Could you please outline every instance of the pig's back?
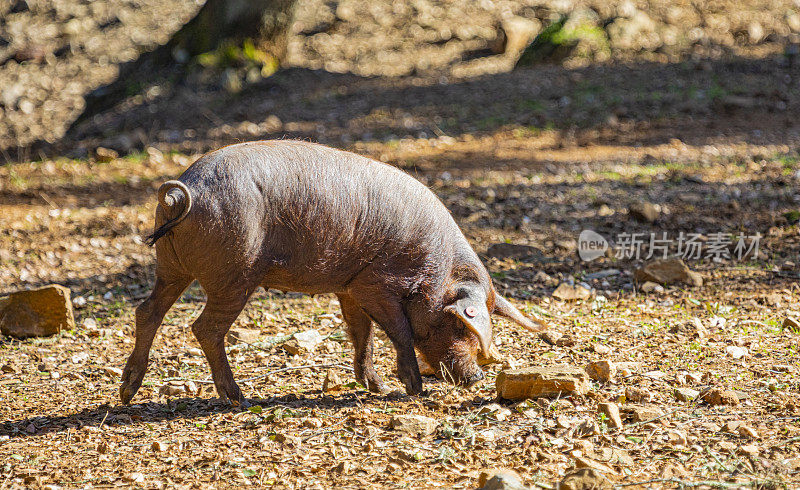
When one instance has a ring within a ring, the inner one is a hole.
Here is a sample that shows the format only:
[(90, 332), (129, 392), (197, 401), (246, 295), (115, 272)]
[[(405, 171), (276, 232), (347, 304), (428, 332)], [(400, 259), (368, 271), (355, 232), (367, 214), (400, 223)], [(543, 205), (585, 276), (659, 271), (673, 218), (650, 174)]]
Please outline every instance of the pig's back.
[(350, 153), (314, 144), (294, 141), (266, 141), (229, 146), (200, 158), (180, 179), (192, 190), (193, 207), (186, 224), (204, 237), (202, 242), (228, 256), (229, 263), (265, 276), (271, 286), (309, 292), (333, 292), (366, 267), (390, 270), (412, 277), (446, 259), (456, 241), (465, 240), (446, 208), (430, 190), (411, 176), (391, 166)]

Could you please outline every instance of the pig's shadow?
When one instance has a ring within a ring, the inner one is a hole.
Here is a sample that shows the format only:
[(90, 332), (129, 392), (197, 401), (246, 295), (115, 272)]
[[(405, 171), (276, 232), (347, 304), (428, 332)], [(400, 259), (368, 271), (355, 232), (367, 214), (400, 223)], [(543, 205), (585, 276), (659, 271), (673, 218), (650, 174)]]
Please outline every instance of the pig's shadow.
[[(58, 413), (0, 422), (0, 436), (6, 435), (12, 438), (33, 437), (87, 427), (111, 427), (168, 421), (178, 419), (190, 419), (218, 413), (236, 413), (248, 410), (230, 406), (216, 399), (190, 398), (173, 398), (166, 402), (151, 402), (127, 406), (103, 404), (92, 408), (86, 408), (79, 412), (65, 415)], [(376, 395), (366, 391), (353, 391), (333, 396), (321, 395), (319, 389), (300, 394), (292, 394), (264, 399), (256, 398), (248, 399), (253, 406), (261, 406), (260, 413), (255, 413), (257, 409), (250, 410), (257, 417), (262, 417), (269, 421), (270, 412), (277, 407), (298, 410), (317, 408), (337, 409), (359, 406), (365, 402), (372, 401), (398, 400), (391, 395)]]

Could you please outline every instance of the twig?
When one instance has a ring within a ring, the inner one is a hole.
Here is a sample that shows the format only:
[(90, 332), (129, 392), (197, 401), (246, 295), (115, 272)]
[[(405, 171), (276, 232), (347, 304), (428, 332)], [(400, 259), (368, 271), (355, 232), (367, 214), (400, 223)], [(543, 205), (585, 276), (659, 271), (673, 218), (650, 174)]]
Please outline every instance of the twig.
[(755, 479), (745, 483), (730, 483), (715, 481), (700, 481), (694, 482), (672, 478), (668, 479), (655, 479), (632, 483), (616, 484), (614, 488), (620, 488), (634, 486), (640, 486), (655, 483), (672, 483), (681, 487), (699, 487), (706, 486), (714, 488), (740, 488), (744, 486), (749, 487), (760, 487), (769, 484), (773, 484), (780, 483), (773, 480), (761, 480)]
[(780, 447), (791, 443), (800, 441), (800, 436), (796, 436), (779, 443), (772, 446), (774, 448)]
[(102, 429), (101, 428), (103, 424), (107, 418), (109, 414), (109, 411), (107, 410), (105, 415), (98, 426), (98, 429)]
[(321, 368), (338, 368), (351, 371), (354, 369), (352, 367), (339, 364), (309, 364), (311, 365), (306, 365), (291, 367), (287, 367), (274, 370), (261, 375), (254, 376), (239, 381), (243, 383), (259, 379), (262, 379), (281, 372), (291, 371), (304, 369)]

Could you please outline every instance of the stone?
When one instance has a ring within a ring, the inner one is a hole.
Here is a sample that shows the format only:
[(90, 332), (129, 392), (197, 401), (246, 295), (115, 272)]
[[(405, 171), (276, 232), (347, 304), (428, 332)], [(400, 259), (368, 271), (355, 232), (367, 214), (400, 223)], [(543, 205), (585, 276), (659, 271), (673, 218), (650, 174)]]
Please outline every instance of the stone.
[(786, 317), (783, 322), (782, 325), (784, 329), (789, 329), (793, 331), (800, 331), (800, 322), (796, 319), (788, 317)]
[(586, 274), (583, 278), (588, 281), (604, 279), (610, 277), (619, 275), (622, 272), (618, 269), (605, 269), (603, 270)]
[(682, 260), (677, 258), (670, 259), (657, 259), (646, 264), (635, 271), (634, 278), (640, 282), (645, 282), (649, 281), (665, 285), (680, 283), (686, 284), (692, 286), (702, 286), (703, 282), (702, 276), (698, 273), (690, 270)]
[(659, 205), (648, 202), (639, 202), (632, 204), (629, 208), (629, 214), (638, 221), (650, 223), (654, 222), (661, 214), (661, 206)]
[(504, 467), (499, 469), (492, 469), (484, 470), (480, 473), (478, 485), (479, 490), (528, 490), (528, 487), (523, 484), (521, 476), (515, 471)]
[(591, 468), (581, 468), (567, 473), (557, 486), (558, 490), (611, 490), (613, 487), (610, 481), (601, 472)]
[(686, 446), (688, 442), (686, 435), (682, 432), (678, 430), (672, 429), (667, 432), (667, 437), (670, 443), (674, 445), (681, 446)]
[(304, 355), (314, 352), (318, 346), (322, 343), (323, 339), (320, 333), (316, 330), (312, 329), (307, 331), (295, 333), (292, 338), (283, 344), (282, 348), (291, 355)]
[(626, 406), (624, 411), (629, 412), (632, 422), (637, 423), (649, 421), (663, 416), (664, 414), (660, 409), (653, 407), (631, 406)]
[(182, 384), (173, 384), (169, 383), (161, 386), (159, 390), (159, 395), (170, 397), (179, 395), (183, 394), (187, 392), (186, 387)]
[(107, 163), (119, 157), (118, 152), (112, 149), (100, 146), (95, 149), (95, 156), (96, 160), (103, 163)]
[(585, 371), (591, 379), (604, 383), (609, 381), (616, 375), (616, 367), (612, 361), (605, 359), (591, 362), (585, 367)]
[(717, 388), (716, 388), (700, 395), (700, 399), (710, 405), (719, 406), (725, 405), (732, 406), (737, 406), (740, 404), (739, 399), (734, 392)]
[(690, 402), (697, 398), (700, 392), (690, 388), (683, 387), (679, 388), (674, 388), (674, 395), (677, 400), (683, 402)]
[(588, 376), (584, 371), (578, 368), (565, 365), (546, 367), (532, 367), (513, 370), (503, 370), (496, 376), (496, 387), (499, 397), (503, 399), (514, 400), (543, 397), (552, 397), (576, 394), (584, 395), (589, 391)]
[(422, 437), (432, 434), (436, 430), (438, 423), (436, 420), (430, 417), (419, 415), (395, 415), (390, 422), (390, 427), (395, 430)]
[(516, 55), (523, 51), (526, 46), (532, 41), (541, 30), (541, 23), (536, 19), (530, 19), (518, 16), (511, 16), (501, 21), (496, 38), (490, 45), (492, 51), (496, 54), (503, 54)]
[(539, 334), (540, 339), (547, 343), (551, 345), (556, 345), (559, 339), (564, 335), (559, 332), (552, 330), (547, 330)]
[(237, 328), (231, 328), (227, 335), (228, 342), (233, 345), (241, 343), (251, 344), (257, 342), (261, 334), (261, 329)]
[(759, 437), (757, 430), (750, 426), (745, 424), (741, 424), (737, 429), (737, 432), (743, 437), (754, 439), (758, 439)]
[(590, 297), (591, 293), (589, 290), (579, 285), (572, 285), (565, 283), (561, 283), (552, 294), (554, 298), (566, 301), (582, 300)]
[(612, 468), (598, 461), (588, 458), (581, 456), (572, 456), (575, 461), (575, 467), (579, 469), (584, 468), (592, 469), (596, 471), (601, 473), (614, 474), (616, 473)]
[(198, 357), (202, 356), (204, 355), (202, 350), (198, 348), (194, 347), (191, 347), (186, 350), (187, 354), (191, 356)]
[(122, 374), (122, 369), (121, 369), (117, 367), (109, 366), (105, 366), (102, 368), (106, 375), (107, 375), (113, 378), (121, 378)]
[(22, 338), (53, 335), (63, 330), (75, 329), (75, 323), (69, 289), (59, 285), (49, 285), (40, 288), (16, 292), (0, 299), (0, 332), (5, 335)]
[(615, 403), (606, 402), (604, 403), (598, 403), (598, 413), (604, 414), (608, 418), (609, 426), (613, 428), (618, 429), (622, 428), (623, 424), (621, 418), (619, 408)]
[(664, 288), (660, 285), (654, 282), (650, 281), (646, 281), (640, 286), (640, 290), (645, 293), (650, 293), (654, 292), (657, 293), (664, 293)]
[(151, 450), (155, 452), (162, 452), (166, 450), (167, 446), (166, 444), (160, 441), (154, 441), (151, 445)]
[(739, 359), (748, 355), (749, 349), (745, 347), (735, 346), (726, 346), (726, 354), (734, 359)]

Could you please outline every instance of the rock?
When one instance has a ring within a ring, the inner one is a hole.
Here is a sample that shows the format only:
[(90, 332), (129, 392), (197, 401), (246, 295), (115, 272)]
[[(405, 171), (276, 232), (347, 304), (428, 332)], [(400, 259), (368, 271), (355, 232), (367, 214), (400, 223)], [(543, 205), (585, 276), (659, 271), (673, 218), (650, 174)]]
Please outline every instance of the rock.
[(639, 202), (632, 204), (629, 208), (629, 214), (638, 221), (650, 223), (654, 222), (661, 214), (661, 206), (659, 205), (648, 202)]
[(575, 463), (575, 468), (585, 468), (592, 469), (601, 473), (613, 474), (617, 473), (613, 469), (606, 465), (598, 461), (588, 458), (580, 456), (573, 456)]
[(521, 476), (513, 470), (505, 468), (497, 469), (483, 470), (480, 475), (478, 485), (480, 490), (528, 490), (528, 487), (523, 484)]
[(166, 450), (167, 446), (166, 444), (160, 441), (154, 441), (151, 445), (151, 450), (155, 452), (162, 452)]
[(96, 148), (94, 153), (97, 161), (104, 163), (106, 163), (118, 158), (119, 156), (118, 152), (114, 150), (100, 146)]
[(761, 450), (758, 445), (743, 445), (738, 448), (738, 452), (741, 454), (752, 457), (757, 457)]
[(430, 417), (419, 415), (395, 415), (390, 422), (390, 426), (395, 430), (423, 437), (431, 434), (435, 431), (438, 424), (436, 420)]
[(101, 369), (103, 369), (104, 373), (113, 378), (121, 378), (122, 374), (122, 369), (115, 367), (109, 366), (105, 366)]
[(191, 356), (198, 357), (203, 356), (204, 354), (202, 350), (198, 348), (194, 347), (189, 347), (191, 348), (186, 349), (186, 353)]
[(682, 432), (674, 429), (668, 431), (667, 434), (670, 443), (674, 445), (686, 446), (688, 442), (686, 435)]
[(561, 396), (575, 394), (585, 394), (589, 391), (588, 378), (585, 372), (578, 368), (565, 365), (546, 367), (532, 367), (514, 370), (503, 370), (496, 376), (496, 389), (500, 398), (512, 400), (520, 400), (530, 398)]
[(605, 403), (598, 403), (598, 413), (605, 414), (608, 418), (609, 422), (609, 426), (617, 429), (622, 428), (623, 424), (621, 418), (618, 406), (614, 403), (607, 402)]
[(484, 355), (483, 351), (479, 350), (477, 357), (477, 361), (480, 366), (483, 366), (500, 363), (503, 363), (504, 357), (497, 348), (494, 343), (490, 343), (488, 355)]
[(231, 328), (227, 335), (227, 339), (230, 344), (235, 344), (244, 343), (251, 344), (257, 342), (261, 334), (260, 329), (236, 328)]
[(614, 276), (618, 275), (622, 272), (618, 269), (605, 269), (603, 270), (587, 274), (583, 278), (588, 281), (592, 280), (596, 280), (603, 279)]
[(788, 317), (783, 320), (782, 325), (784, 329), (789, 329), (793, 331), (800, 331), (800, 322), (797, 321), (799, 320), (792, 318)]
[(319, 344), (324, 340), (318, 331), (313, 329), (307, 331), (295, 333), (289, 341), (285, 342), (282, 346), (283, 349), (291, 355), (304, 355), (314, 352)]
[(660, 409), (653, 407), (630, 406), (626, 406), (625, 411), (629, 413), (632, 421), (638, 423), (648, 421), (663, 416), (664, 414)]
[(487, 250), (487, 254), (489, 257), (496, 258), (501, 260), (505, 259), (509, 259), (525, 261), (533, 259), (542, 259), (545, 257), (542, 251), (532, 246), (508, 243), (497, 243), (491, 245)]
[(677, 400), (683, 402), (690, 402), (697, 398), (700, 392), (696, 390), (689, 388), (674, 388), (674, 395)]
[(739, 399), (734, 392), (717, 388), (715, 388), (699, 396), (701, 400), (711, 405), (718, 406), (724, 405), (735, 406), (739, 405)]
[(491, 419), (499, 421), (503, 421), (507, 419), (511, 414), (510, 410), (496, 403), (494, 403), (484, 406), (478, 411), (478, 415), (483, 415)]
[(21, 371), (16, 366), (10, 363), (5, 363), (7, 364), (3, 364), (0, 368), (0, 372), (10, 374), (17, 374)]
[(656, 23), (644, 12), (636, 9), (627, 16), (621, 16), (615, 19), (606, 29), (612, 49), (627, 51), (652, 50), (658, 47), (661, 43), (659, 36), (655, 33), (656, 27)]
[(557, 486), (558, 490), (609, 490), (613, 488), (612, 484), (601, 472), (591, 468), (582, 468), (571, 472), (567, 473)]
[(634, 276), (637, 281), (642, 282), (649, 281), (665, 285), (677, 283), (683, 283), (692, 286), (702, 286), (703, 280), (700, 274), (690, 270), (683, 260), (676, 258), (670, 259), (659, 259), (652, 261), (635, 271)]
[(497, 36), (490, 46), (493, 52), (497, 54), (506, 54), (515, 55), (521, 53), (528, 44), (534, 39), (541, 29), (541, 23), (536, 19), (530, 19), (518, 16), (510, 16), (502, 21), (499, 27)]
[(650, 293), (654, 292), (657, 293), (664, 293), (664, 288), (660, 285), (654, 282), (650, 281), (646, 281), (640, 286), (640, 290), (645, 293)]
[(539, 336), (543, 341), (551, 345), (557, 345), (558, 340), (564, 335), (557, 331), (550, 330), (539, 333)]
[(533, 278), (533, 282), (541, 283), (547, 286), (554, 286), (558, 284), (558, 281), (546, 273), (542, 271), (538, 271)]
[(338, 391), (342, 389), (342, 383), (340, 378), (337, 373), (336, 373), (331, 370), (326, 370), (326, 374), (322, 386), (322, 392), (326, 393), (334, 391)]
[(604, 360), (594, 361), (590, 363), (585, 367), (585, 371), (591, 379), (604, 383), (609, 381), (616, 375), (616, 367), (612, 361), (606, 359)]
[(753, 427), (743, 424), (738, 427), (737, 431), (741, 436), (753, 439), (759, 438), (758, 432)]
[(159, 395), (170, 397), (179, 395), (187, 392), (186, 387), (182, 384), (175, 384), (169, 383), (161, 386), (159, 390)]
[(561, 283), (558, 287), (552, 294), (553, 297), (564, 301), (581, 300), (589, 298), (591, 294), (589, 290), (579, 285), (574, 286), (566, 283)]
[(748, 355), (749, 349), (745, 347), (733, 346), (726, 346), (726, 354), (734, 359), (739, 359)]
[(0, 298), (0, 332), (5, 335), (22, 338), (53, 335), (63, 330), (75, 329), (75, 324), (69, 289), (59, 285), (50, 285), (45, 287), (12, 293), (8, 296)]

